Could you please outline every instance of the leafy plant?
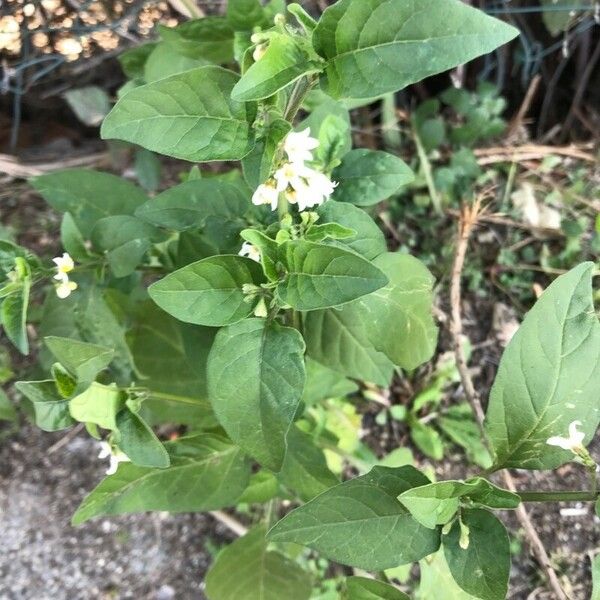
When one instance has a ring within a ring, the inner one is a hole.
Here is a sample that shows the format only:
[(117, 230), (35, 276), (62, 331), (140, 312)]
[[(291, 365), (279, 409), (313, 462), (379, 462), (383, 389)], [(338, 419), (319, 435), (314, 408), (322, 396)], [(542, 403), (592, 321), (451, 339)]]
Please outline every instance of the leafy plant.
[[(75, 525), (99, 516), (147, 511), (211, 511), (243, 504), (267, 503), (249, 533), (223, 550), (206, 577), (206, 592), (211, 600), (266, 597), (309, 598), (313, 582), (290, 544), (305, 546), (322, 557), (365, 570), (379, 571), (427, 559), (443, 546), (444, 562), (460, 589), (483, 600), (506, 597), (510, 562), (508, 535), (492, 510), (513, 509), (531, 496), (504, 491), (484, 477), (435, 483), (413, 466), (376, 466), (360, 476), (340, 481), (327, 458), (353, 424), (320, 429), (319, 412), (328, 399), (356, 391), (355, 380), (388, 387), (393, 374), (425, 364), (434, 352), (438, 333), (431, 314), (433, 278), (421, 261), (406, 254), (388, 252), (382, 233), (366, 209), (409, 183), (413, 174), (400, 159), (385, 153), (351, 148), (347, 102), (366, 101), (475, 58), (512, 39), (517, 31), (456, 0), (339, 0), (316, 21), (296, 3), (286, 8), (281, 1), (229, 0), (226, 16), (194, 20), (161, 32), (161, 42), (126, 53), (121, 62), (132, 79), (102, 124), (102, 137), (127, 141), (151, 151), (194, 162), (241, 161), (241, 167), (217, 174), (194, 166), (181, 184), (154, 196), (112, 175), (79, 169), (39, 176), (31, 183), (63, 217), (61, 239), (66, 252), (51, 267), (9, 241), (0, 245), (2, 321), (7, 336), (22, 353), (28, 353), (26, 317), (30, 298), (46, 292), (40, 334), (46, 344), (39, 358), (48, 378), (16, 383), (40, 428), (58, 432), (81, 422), (112, 457), (108, 476), (85, 498), (72, 519)], [(591, 302), (591, 264), (583, 264), (555, 282), (531, 311), (504, 356), (490, 401), (486, 429), (494, 463), (483, 475), (505, 468), (555, 468), (577, 456), (592, 470), (592, 461), (584, 446), (599, 424), (600, 327)], [(385, 583), (352, 576), (341, 585), (346, 598), (405, 598), (404, 594)], [(185, 433), (163, 442), (152, 428), (161, 422), (185, 426)], [(296, 506), (284, 516), (280, 499)], [(303, 106), (310, 115), (297, 124)]]

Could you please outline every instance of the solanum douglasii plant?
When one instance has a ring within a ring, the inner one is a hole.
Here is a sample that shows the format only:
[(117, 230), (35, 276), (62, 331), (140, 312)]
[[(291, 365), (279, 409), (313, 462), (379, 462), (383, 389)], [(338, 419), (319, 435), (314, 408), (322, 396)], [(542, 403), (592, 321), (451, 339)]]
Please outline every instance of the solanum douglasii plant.
[[(524, 500), (596, 499), (596, 490), (557, 492), (510, 492), (491, 483), (490, 475), (505, 468), (554, 469), (575, 459), (595, 477), (595, 463), (586, 449), (600, 420), (600, 328), (591, 298), (592, 265), (584, 263), (556, 280), (533, 307), (505, 352), (488, 402), (485, 432), (493, 463), (475, 479), (436, 482), (413, 466), (378, 466), (352, 479), (334, 461), (337, 439), (316, 418), (323, 400), (355, 391), (359, 382), (382, 388), (432, 358), (439, 335), (432, 314), (433, 278), (417, 257), (390, 251), (369, 209), (412, 181), (412, 172), (398, 157), (384, 152), (351, 147), (349, 109), (492, 51), (516, 36), (516, 29), (457, 0), (338, 0), (316, 20), (299, 5), (281, 1), (229, 0), (226, 15), (203, 18), (160, 30), (161, 41), (128, 51), (121, 60), (130, 79), (101, 127), (102, 136), (192, 163), (234, 161), (229, 170), (192, 166), (177, 185), (150, 198), (142, 188), (108, 173), (77, 169), (37, 176), (31, 184), (63, 217), (60, 234), (64, 251), (52, 264), (7, 241), (0, 245), (2, 321), (6, 335), (23, 354), (29, 351), (26, 323), (29, 298), (44, 299), (38, 362), (48, 378), (15, 384), (40, 429), (64, 431), (80, 422), (101, 444), (101, 456), (112, 459), (106, 478), (84, 499), (73, 517), (74, 526), (100, 516), (149, 511), (216, 511), (243, 505), (253, 524), (249, 532), (220, 553), (205, 579), (209, 600), (308, 599), (318, 584), (305, 567), (308, 553), (378, 576), (387, 569), (421, 561), (422, 574), (433, 563), (468, 597), (499, 600), (506, 597), (510, 567), (509, 537), (495, 511), (516, 509)], [(404, 593), (382, 580), (350, 575), (338, 588), (344, 598), (407, 598)], [(155, 434), (159, 425), (174, 424), (180, 434), (166, 442)]]

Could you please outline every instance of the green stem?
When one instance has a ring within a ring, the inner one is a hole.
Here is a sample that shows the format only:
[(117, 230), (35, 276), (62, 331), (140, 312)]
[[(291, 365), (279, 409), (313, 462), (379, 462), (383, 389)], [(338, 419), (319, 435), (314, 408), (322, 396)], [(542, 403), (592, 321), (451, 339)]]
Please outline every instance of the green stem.
[(432, 167), (418, 132), (417, 126), (413, 123), (412, 129), (415, 143), (419, 158), (432, 202), (435, 210), (438, 215), (443, 215), (441, 200), (434, 181)]
[(309, 76), (307, 77), (303, 77), (297, 81), (292, 90), (284, 113), (284, 119), (292, 124), (296, 115), (300, 109), (306, 95), (314, 85), (316, 81), (316, 78)]
[(521, 491), (516, 493), (520, 496), (522, 502), (558, 502), (562, 501), (566, 502), (581, 501), (585, 501), (592, 502), (598, 500), (598, 493), (590, 491), (562, 491)]

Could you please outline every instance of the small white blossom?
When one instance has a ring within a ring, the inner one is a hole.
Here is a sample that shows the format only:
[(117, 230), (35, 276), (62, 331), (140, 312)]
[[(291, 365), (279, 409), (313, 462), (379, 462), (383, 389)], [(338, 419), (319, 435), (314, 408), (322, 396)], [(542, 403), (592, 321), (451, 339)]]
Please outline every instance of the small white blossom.
[(257, 262), (260, 262), (261, 256), (260, 252), (258, 248), (252, 244), (248, 242), (244, 242), (238, 254), (243, 257), (247, 257)]
[(75, 265), (73, 260), (68, 253), (64, 252), (62, 256), (56, 257), (52, 259), (56, 266), (57, 274), (53, 277), (58, 280), (63, 281), (67, 278), (67, 274), (73, 270)]
[(65, 274), (64, 277), (61, 281), (56, 287), (56, 293), (59, 299), (63, 299), (67, 298), (70, 294), (78, 288), (77, 282), (70, 281)]
[(568, 450), (578, 455), (583, 449), (583, 441), (585, 436), (585, 432), (578, 431), (578, 427), (582, 425), (580, 421), (575, 421), (570, 424), (568, 429), (569, 433), (569, 437), (566, 438), (558, 436), (549, 437), (546, 444), (559, 447), (565, 450)]
[(277, 183), (277, 189), (281, 192), (285, 192), (287, 198), (290, 203), (298, 205), (299, 211), (321, 204), (330, 197), (337, 184), (333, 182), (325, 175), (311, 168), (299, 163), (285, 163), (275, 174), (275, 179)]
[(291, 163), (301, 163), (313, 160), (312, 150), (316, 149), (319, 145), (319, 141), (317, 139), (310, 137), (310, 129), (308, 128), (300, 132), (290, 132), (287, 136), (284, 143), (284, 149)]
[(252, 197), (252, 204), (257, 205), (270, 204), (273, 211), (276, 210), (278, 201), (279, 193), (277, 187), (270, 182), (259, 185)]
[(103, 441), (100, 442), (101, 450), (98, 457), (102, 459), (110, 457), (110, 463), (109, 467), (106, 472), (107, 475), (111, 475), (117, 472), (118, 464), (121, 462), (131, 462), (127, 455), (120, 451), (115, 451), (108, 442)]

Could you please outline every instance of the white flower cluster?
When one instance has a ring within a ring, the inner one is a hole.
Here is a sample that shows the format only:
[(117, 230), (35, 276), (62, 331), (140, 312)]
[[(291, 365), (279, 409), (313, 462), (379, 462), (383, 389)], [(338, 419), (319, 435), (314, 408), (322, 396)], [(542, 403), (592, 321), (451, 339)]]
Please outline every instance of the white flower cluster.
[(300, 211), (321, 204), (331, 196), (337, 184), (333, 182), (324, 174), (304, 164), (313, 160), (312, 150), (318, 147), (319, 142), (310, 136), (310, 130), (306, 129), (301, 132), (290, 132), (287, 136), (284, 143), (284, 150), (288, 159), (275, 173), (272, 179), (259, 186), (253, 196), (252, 201), (255, 205), (270, 204), (272, 209), (276, 211), (280, 194), (283, 193), (290, 204), (297, 204)]
[(73, 291), (77, 289), (78, 285), (69, 279), (68, 273), (74, 269), (74, 262), (68, 253), (63, 253), (63, 255), (52, 259), (56, 266), (57, 273), (53, 278), (59, 282), (56, 288), (57, 296), (61, 299), (67, 298), (71, 293)]

